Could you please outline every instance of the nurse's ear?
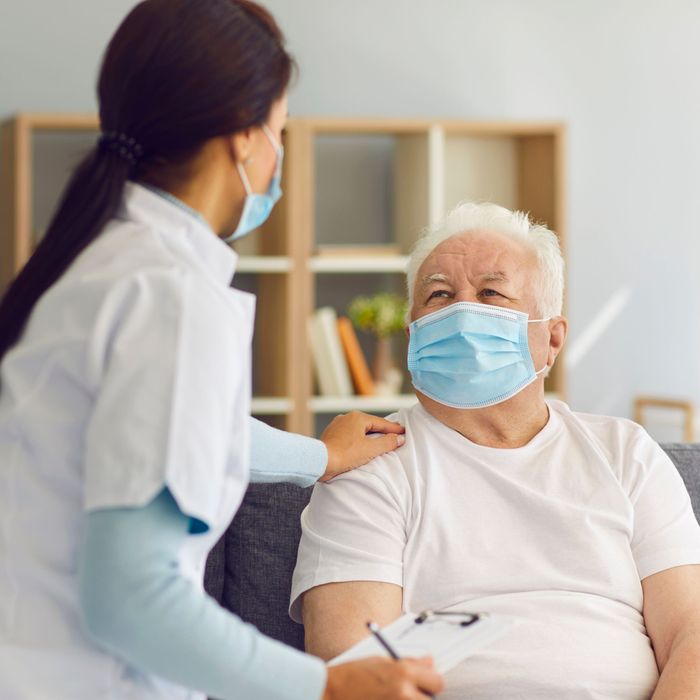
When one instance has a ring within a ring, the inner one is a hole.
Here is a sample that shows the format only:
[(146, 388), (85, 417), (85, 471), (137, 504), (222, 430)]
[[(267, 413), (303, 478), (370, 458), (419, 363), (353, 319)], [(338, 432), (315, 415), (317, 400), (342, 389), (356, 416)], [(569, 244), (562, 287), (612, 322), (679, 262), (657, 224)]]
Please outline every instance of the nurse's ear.
[(245, 166), (251, 161), (253, 149), (253, 129), (244, 129), (233, 134), (229, 139), (231, 152), (231, 156), (234, 162), (239, 162)]

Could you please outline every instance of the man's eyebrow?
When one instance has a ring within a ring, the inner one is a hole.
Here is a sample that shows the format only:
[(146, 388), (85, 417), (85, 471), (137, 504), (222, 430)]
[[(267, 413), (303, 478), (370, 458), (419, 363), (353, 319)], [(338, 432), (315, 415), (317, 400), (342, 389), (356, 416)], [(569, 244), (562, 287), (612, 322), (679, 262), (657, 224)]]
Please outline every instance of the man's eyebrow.
[[(494, 271), (492, 272), (488, 272), (480, 275), (480, 280), (484, 282), (502, 281), (506, 282), (509, 281), (508, 277), (504, 271)], [(427, 286), (433, 283), (445, 283), (450, 284), (450, 281), (447, 275), (440, 273), (435, 273), (430, 275), (424, 276), (421, 280), (423, 286)]]
[(447, 276), (441, 273), (435, 273), (430, 275), (424, 276), (421, 281), (423, 286), (427, 286), (434, 282), (441, 283), (448, 283), (449, 285), (449, 280)]
[(500, 271), (495, 271), (493, 272), (487, 272), (480, 276), (480, 279), (485, 282), (502, 281), (506, 282), (509, 281), (507, 276), (504, 272)]

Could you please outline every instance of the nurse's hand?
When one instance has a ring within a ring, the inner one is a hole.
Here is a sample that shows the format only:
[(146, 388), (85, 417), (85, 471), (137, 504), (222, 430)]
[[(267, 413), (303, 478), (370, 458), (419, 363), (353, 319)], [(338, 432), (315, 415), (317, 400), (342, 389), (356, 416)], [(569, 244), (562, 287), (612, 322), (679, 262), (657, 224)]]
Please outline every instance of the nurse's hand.
[(404, 428), (400, 424), (357, 411), (335, 417), (320, 437), (328, 450), (328, 462), (326, 471), (320, 480), (326, 481), (341, 473), (363, 465), (378, 456), (391, 451), (404, 444)]
[(423, 700), (440, 692), (444, 685), (442, 678), (433, 668), (432, 660), (428, 658), (418, 659), (403, 659), (397, 662), (380, 656), (329, 667), (327, 684), (322, 700)]

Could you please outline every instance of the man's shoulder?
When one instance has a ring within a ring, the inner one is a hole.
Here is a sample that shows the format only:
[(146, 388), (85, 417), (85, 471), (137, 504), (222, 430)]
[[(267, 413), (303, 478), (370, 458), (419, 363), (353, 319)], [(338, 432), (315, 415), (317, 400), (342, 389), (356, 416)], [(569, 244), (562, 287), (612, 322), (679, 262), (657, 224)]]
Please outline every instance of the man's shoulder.
[(602, 436), (616, 436), (625, 435), (636, 438), (647, 434), (643, 428), (632, 420), (623, 417), (577, 411), (572, 410), (565, 402), (558, 400), (549, 400), (548, 404), (561, 418), (565, 424), (579, 424)]
[(660, 449), (658, 445), (643, 427), (631, 420), (623, 417), (574, 411), (561, 401), (549, 402), (550, 408), (555, 410), (566, 427), (566, 434), (568, 438), (577, 440), (580, 445), (582, 439), (599, 453), (603, 455), (615, 472), (620, 474), (628, 470), (633, 464), (648, 465), (658, 459)]
[(401, 424), (406, 429), (406, 441), (404, 445), (390, 452), (380, 455), (361, 467), (345, 473), (333, 480), (334, 482), (346, 479), (353, 480), (367, 479), (371, 480), (378, 479), (388, 485), (405, 484), (407, 480), (412, 481), (410, 476), (417, 466), (411, 447), (412, 440), (423, 432), (424, 417), (421, 413), (420, 405), (416, 403), (386, 416), (386, 419)]

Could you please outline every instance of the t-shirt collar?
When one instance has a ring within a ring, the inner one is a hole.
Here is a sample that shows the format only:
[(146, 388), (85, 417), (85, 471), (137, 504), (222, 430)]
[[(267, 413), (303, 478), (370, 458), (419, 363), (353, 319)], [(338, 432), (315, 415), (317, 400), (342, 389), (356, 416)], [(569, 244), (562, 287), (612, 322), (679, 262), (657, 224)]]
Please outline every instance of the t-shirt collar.
[(216, 279), (227, 286), (231, 283), (236, 268), (238, 254), (220, 239), (201, 215), (171, 195), (167, 195), (156, 189), (133, 182), (127, 182), (125, 186), (122, 213), (125, 218), (152, 226), (167, 236), (176, 236), (179, 243), (187, 247), (194, 260)]
[(522, 459), (523, 454), (530, 453), (539, 449), (546, 444), (559, 433), (562, 423), (557, 411), (557, 401), (546, 400), (549, 415), (547, 422), (543, 427), (527, 444), (517, 448), (499, 448), (483, 446), (473, 442), (441, 422), (427, 411), (419, 401), (416, 409), (423, 414), (427, 420), (439, 426), (438, 430), (444, 431), (453, 439), (458, 439), (461, 446), (476, 451), (490, 454), (509, 459)]

